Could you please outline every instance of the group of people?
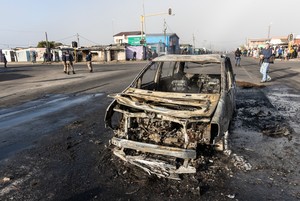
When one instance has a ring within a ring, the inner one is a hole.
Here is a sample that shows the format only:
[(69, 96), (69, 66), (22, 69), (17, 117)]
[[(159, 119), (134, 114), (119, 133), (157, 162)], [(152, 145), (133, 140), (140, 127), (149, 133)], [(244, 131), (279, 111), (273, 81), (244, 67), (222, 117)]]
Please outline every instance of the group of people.
[(287, 60), (295, 58), (300, 58), (300, 45), (296, 45), (288, 47), (279, 46), (273, 47), (271, 47), (269, 43), (266, 43), (265, 48), (255, 48), (241, 51), (238, 47), (234, 53), (235, 55), (235, 66), (240, 66), (241, 58), (243, 56), (251, 56), (255, 58), (259, 58), (260, 73), (262, 74), (262, 78), (261, 81), (262, 83), (271, 81), (271, 77), (268, 75), (269, 71), (270, 63), (274, 63), (274, 59), (277, 58), (281, 60)]
[[(288, 47), (282, 46), (270, 47), (272, 50), (273, 55), (277, 58), (283, 60), (287, 60), (295, 58), (300, 58), (300, 45), (295, 45)], [(242, 55), (250, 57), (259, 58), (259, 56), (261, 53), (263, 49), (264, 48), (251, 48), (247, 50), (244, 50)], [(247, 53), (244, 53), (245, 52)]]
[[(63, 52), (62, 56), (63, 68), (64, 73), (69, 75), (71, 71), (74, 74), (76, 74), (75, 71), (73, 64), (74, 58), (73, 60), (73, 56), (68, 50), (67, 52)], [(86, 56), (87, 68), (88, 66), (89, 72), (93, 72), (92, 61), (92, 54), (90, 51)]]
[[(260, 68), (260, 72), (262, 75), (261, 83), (262, 81), (262, 83), (271, 81), (271, 78), (268, 73), (269, 71), (270, 62), (271, 63), (273, 63), (274, 51), (270, 46), (270, 45), (268, 42), (265, 47), (266, 48), (261, 49), (259, 53), (260, 63), (259, 62)], [(243, 53), (238, 47), (234, 53), (235, 55), (235, 66), (240, 66), (241, 58), (241, 57), (243, 54)]]

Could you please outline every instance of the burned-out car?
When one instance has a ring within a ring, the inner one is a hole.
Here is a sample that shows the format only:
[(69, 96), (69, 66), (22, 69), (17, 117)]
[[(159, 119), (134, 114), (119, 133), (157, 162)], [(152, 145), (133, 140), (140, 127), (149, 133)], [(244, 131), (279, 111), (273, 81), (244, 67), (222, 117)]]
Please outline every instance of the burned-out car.
[(143, 169), (150, 174), (155, 174), (161, 177), (175, 178), (179, 174), (196, 172), (197, 157), (201, 156), (198, 146), (205, 145), (222, 146), (225, 133), (229, 127), (235, 107), (235, 81), (231, 63), (228, 57), (215, 54), (209, 55), (167, 55), (155, 58), (143, 69), (129, 86), (121, 93), (110, 95), (114, 99), (107, 109), (105, 119), (106, 125), (114, 130), (114, 136), (110, 141), (114, 154), (122, 159)]

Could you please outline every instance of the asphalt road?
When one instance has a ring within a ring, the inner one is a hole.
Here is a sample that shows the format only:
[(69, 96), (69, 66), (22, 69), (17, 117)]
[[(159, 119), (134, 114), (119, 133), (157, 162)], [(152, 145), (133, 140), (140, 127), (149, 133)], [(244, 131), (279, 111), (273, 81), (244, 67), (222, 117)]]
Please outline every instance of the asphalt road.
[[(238, 114), (232, 129), (232, 134), (229, 138), (229, 148), (237, 155), (226, 158), (218, 155), (207, 161), (215, 161), (214, 167), (221, 164), (220, 168), (221, 176), (214, 171), (210, 171), (211, 178), (204, 182), (192, 183), (201, 189), (187, 187), (188, 180), (178, 183), (171, 181), (155, 181), (142, 178), (132, 179), (138, 176), (126, 169), (119, 169), (118, 162), (113, 163), (106, 151), (106, 145), (113, 134), (104, 128), (103, 117), (105, 110), (111, 99), (107, 98), (108, 94), (119, 92), (125, 88), (145, 65), (145, 62), (136, 62), (101, 64), (94, 64), (94, 73), (89, 73), (85, 64), (75, 64), (76, 74), (65, 75), (60, 64), (42, 65), (38, 64), (8, 65), (8, 69), (0, 68), (0, 200), (164, 200), (193, 200), (200, 195), (206, 200), (229, 200), (233, 199), (242, 200), (268, 200), (298, 200), (300, 195), (299, 188), (299, 147), (300, 119), (299, 114), (300, 70), (299, 61), (276, 61), (271, 67), (270, 74), (273, 80), (261, 86), (258, 60), (251, 58), (242, 58), (241, 67), (234, 67), (236, 78), (242, 87), (238, 91)], [(266, 129), (266, 125), (278, 124), (280, 128), (288, 125), (292, 133), (290, 138), (284, 137), (273, 138), (262, 136), (258, 129)], [(244, 156), (251, 165), (255, 171), (249, 172), (236, 167), (235, 162), (239, 160), (239, 156)], [(259, 115), (264, 116), (264, 124), (259, 124), (254, 121)], [(249, 189), (253, 190), (249, 197)], [(283, 125), (279, 123), (288, 122)], [(269, 164), (265, 166), (260, 163)]]
[[(2, 142), (0, 145), (0, 160), (5, 158), (11, 154), (30, 146), (43, 135), (61, 127), (73, 121), (94, 110), (89, 104), (96, 101), (101, 103), (107, 100), (107, 94), (118, 92), (124, 89), (132, 80), (145, 63), (119, 64), (94, 64), (94, 72), (91, 74), (84, 63), (75, 65), (75, 74), (68, 75), (63, 73), (62, 65), (56, 63), (49, 65), (42, 65), (38, 64), (32, 65), (12, 65), (6, 69), (1, 69), (1, 95), (0, 102), (1, 106), (0, 115), (0, 138)], [(77, 112), (81, 109), (83, 111)]]

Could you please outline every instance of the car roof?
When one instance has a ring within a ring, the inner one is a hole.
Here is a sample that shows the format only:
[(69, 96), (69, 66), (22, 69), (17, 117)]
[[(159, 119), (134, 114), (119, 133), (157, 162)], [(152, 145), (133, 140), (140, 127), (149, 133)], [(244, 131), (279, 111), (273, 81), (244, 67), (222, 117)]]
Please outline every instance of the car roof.
[(183, 55), (171, 54), (167, 54), (169, 55), (165, 55), (158, 57), (152, 60), (155, 62), (166, 61), (185, 62), (189, 62), (206, 63), (220, 63), (222, 62), (224, 58), (220, 55), (218, 54), (214, 54), (196, 55)]

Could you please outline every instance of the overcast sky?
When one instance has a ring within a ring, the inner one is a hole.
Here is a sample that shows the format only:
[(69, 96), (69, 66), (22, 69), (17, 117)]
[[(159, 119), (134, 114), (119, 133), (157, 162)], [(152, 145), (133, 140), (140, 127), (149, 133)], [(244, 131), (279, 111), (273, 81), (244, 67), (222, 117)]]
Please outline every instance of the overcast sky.
[(45, 31), (50, 41), (60, 42), (70, 45), (72, 41), (77, 40), (76, 34), (79, 33), (79, 43), (84, 46), (101, 44), (106, 45), (113, 43), (113, 34), (125, 31), (141, 31), (140, 17), (143, 13), (143, 8), (146, 15), (167, 12), (168, 8), (172, 8), (174, 16), (162, 15), (145, 17), (146, 33), (163, 33), (164, 18), (166, 20), (168, 33), (176, 33), (180, 39), (180, 43), (195, 43), (195, 47), (211, 47), (216, 50), (231, 50), (245, 43), (247, 38), (267, 38), (270, 26), (270, 36), (286, 36), (291, 33), (300, 34), (299, 16), (300, 0), (185, 0), (65, 0), (0, 0), (2, 21), (0, 28), (0, 48), (4, 49), (22, 46), (36, 46), (38, 41), (45, 40)]

